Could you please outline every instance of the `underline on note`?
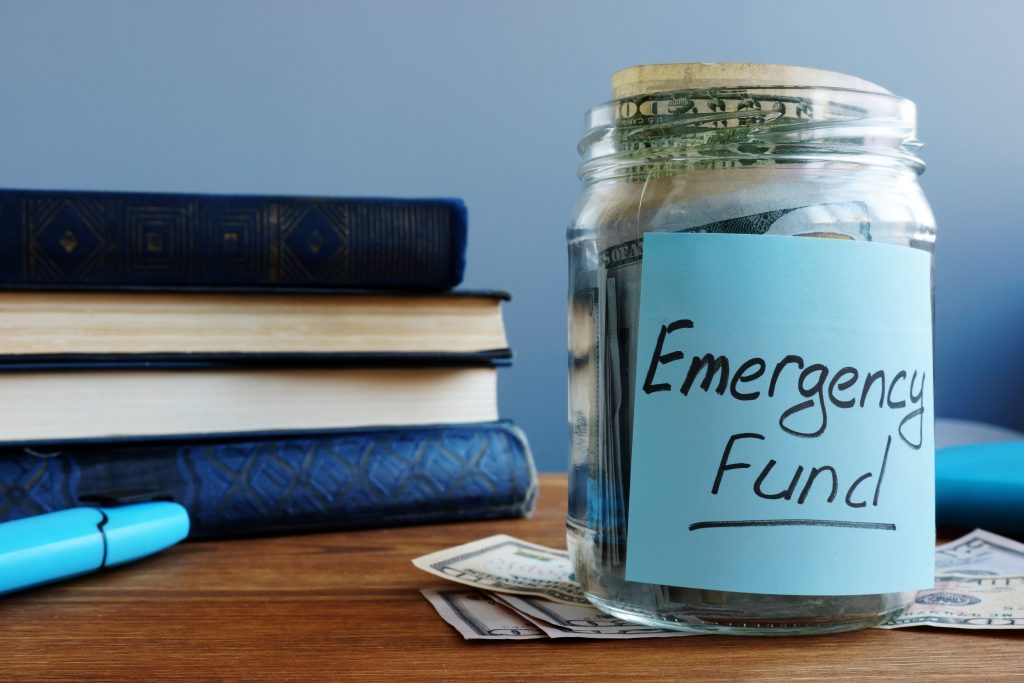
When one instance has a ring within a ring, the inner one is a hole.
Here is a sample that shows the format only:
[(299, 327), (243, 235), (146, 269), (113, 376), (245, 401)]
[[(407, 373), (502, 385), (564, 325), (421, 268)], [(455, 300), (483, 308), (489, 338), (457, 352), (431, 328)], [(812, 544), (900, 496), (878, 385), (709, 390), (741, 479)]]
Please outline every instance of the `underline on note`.
[(743, 520), (709, 521), (697, 522), (689, 525), (689, 531), (713, 528), (743, 527), (784, 526), (812, 526), (849, 528), (892, 531), (896, 531), (896, 525), (892, 523), (868, 522), (859, 522), (836, 520), (812, 519), (767, 519), (765, 520)]

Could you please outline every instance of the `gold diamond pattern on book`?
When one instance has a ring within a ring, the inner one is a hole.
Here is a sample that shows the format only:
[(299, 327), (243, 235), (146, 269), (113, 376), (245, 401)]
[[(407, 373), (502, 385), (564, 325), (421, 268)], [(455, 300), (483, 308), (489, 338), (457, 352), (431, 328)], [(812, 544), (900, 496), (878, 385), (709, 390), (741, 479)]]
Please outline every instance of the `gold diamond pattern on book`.
[(326, 204), (317, 204), (310, 206), (279, 204), (273, 207), (277, 214), (280, 238), (281, 276), (286, 279), (308, 280), (339, 275), (348, 269), (349, 250), (349, 232), (346, 212), (343, 208)]
[(24, 269), (29, 281), (60, 282), (71, 280), (89, 281), (90, 274), (103, 271), (107, 243), (104, 238), (104, 207), (100, 201), (39, 198), (25, 200), (22, 209), (23, 222), (22, 229), (28, 248), (24, 253)]

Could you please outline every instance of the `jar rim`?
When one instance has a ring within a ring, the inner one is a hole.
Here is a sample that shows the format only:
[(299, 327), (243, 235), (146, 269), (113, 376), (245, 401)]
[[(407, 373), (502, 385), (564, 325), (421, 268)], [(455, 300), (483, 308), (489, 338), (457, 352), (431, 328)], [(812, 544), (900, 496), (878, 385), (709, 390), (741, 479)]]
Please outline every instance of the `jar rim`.
[(681, 162), (701, 160), (743, 159), (748, 161), (797, 160), (803, 157), (817, 161), (834, 157), (847, 161), (910, 168), (921, 174), (925, 166), (916, 153), (922, 144), (916, 139), (916, 107), (912, 101), (885, 91), (818, 85), (760, 85), (670, 90), (616, 98), (590, 108), (585, 115), (586, 132), (577, 147), (582, 159), (580, 177), (588, 176), (594, 165)]

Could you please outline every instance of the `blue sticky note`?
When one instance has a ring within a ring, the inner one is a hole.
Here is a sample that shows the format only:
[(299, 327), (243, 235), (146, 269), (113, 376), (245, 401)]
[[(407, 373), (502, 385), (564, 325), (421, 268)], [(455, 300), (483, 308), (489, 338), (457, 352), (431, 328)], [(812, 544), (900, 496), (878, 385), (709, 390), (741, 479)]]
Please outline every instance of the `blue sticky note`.
[(934, 584), (934, 471), (930, 254), (908, 247), (833, 239), (711, 234), (647, 233), (644, 238), (629, 502), (627, 580), (725, 591), (801, 595), (850, 595), (910, 591)]

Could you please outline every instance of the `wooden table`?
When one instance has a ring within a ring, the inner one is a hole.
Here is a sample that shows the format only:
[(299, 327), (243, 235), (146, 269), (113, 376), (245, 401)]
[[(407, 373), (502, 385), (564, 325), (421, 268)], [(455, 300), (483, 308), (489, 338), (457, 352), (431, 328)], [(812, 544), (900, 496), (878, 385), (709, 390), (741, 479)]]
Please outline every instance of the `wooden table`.
[(784, 678), (790, 681), (867, 677), (958, 680), (1024, 679), (1024, 633), (947, 631), (923, 628), (894, 631), (870, 630), (836, 635), (794, 638), (748, 638), (717, 636), (621, 641), (562, 641), (466, 642), (435, 614), (418, 589), (445, 584), (410, 565), (411, 557), (496, 533), (506, 533), (546, 545), (564, 547), (565, 475), (542, 475), (539, 510), (533, 518), (220, 542), (186, 543), (134, 565), (6, 597), (0, 609), (0, 680), (170, 679), (191, 680), (448, 680), (452, 681), (607, 680), (625, 676), (643, 680), (740, 680)]

